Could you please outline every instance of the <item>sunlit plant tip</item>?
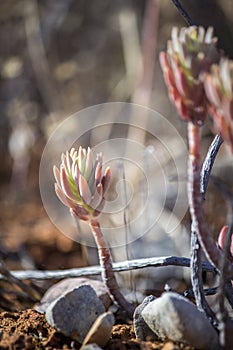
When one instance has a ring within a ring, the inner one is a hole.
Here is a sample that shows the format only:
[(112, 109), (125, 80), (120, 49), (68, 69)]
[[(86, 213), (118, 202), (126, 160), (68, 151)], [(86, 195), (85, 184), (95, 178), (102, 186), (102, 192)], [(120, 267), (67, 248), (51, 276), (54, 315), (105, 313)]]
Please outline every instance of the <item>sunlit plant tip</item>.
[(107, 167), (103, 175), (102, 172), (102, 153), (97, 153), (95, 160), (91, 148), (85, 149), (80, 146), (78, 151), (73, 148), (65, 153), (62, 154), (59, 170), (55, 165), (53, 169), (54, 175), (56, 181), (55, 186), (55, 190), (58, 197), (63, 204), (70, 208), (70, 211), (73, 216), (85, 221), (98, 217), (103, 209), (105, 203), (105, 199), (104, 197), (109, 187), (111, 174), (110, 167)]

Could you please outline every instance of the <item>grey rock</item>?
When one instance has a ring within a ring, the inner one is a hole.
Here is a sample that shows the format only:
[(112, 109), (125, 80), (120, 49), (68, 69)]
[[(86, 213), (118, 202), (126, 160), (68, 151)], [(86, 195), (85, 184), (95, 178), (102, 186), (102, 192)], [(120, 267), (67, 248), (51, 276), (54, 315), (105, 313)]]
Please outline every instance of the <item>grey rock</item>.
[(95, 321), (98, 317), (106, 311), (102, 302), (101, 302), (93, 288), (89, 285), (84, 285), (73, 290), (68, 292), (57, 299), (51, 303), (48, 307), (46, 311), (46, 318), (49, 324), (54, 327), (65, 335), (70, 337), (76, 341), (83, 342), (88, 332)]
[(83, 347), (82, 346), (80, 350), (101, 350), (103, 349), (96, 344), (88, 344)]
[(135, 310), (133, 317), (133, 322), (135, 334), (137, 339), (144, 340), (148, 340), (148, 339), (152, 340), (156, 340), (158, 338), (154, 332), (149, 328), (147, 324), (144, 320), (142, 316), (142, 312), (144, 309), (148, 304), (156, 299), (154, 296), (151, 295), (146, 297), (143, 301)]
[(44, 313), (50, 304), (56, 299), (62, 295), (79, 287), (82, 285), (90, 285), (95, 291), (97, 295), (103, 303), (107, 311), (110, 305), (111, 305), (112, 301), (105, 285), (102, 281), (85, 278), (67, 278), (51, 286), (46, 292), (42, 298), (39, 304), (35, 305), (35, 310), (41, 313)]
[(112, 330), (115, 320), (113, 315), (110, 311), (99, 316), (94, 323), (85, 338), (83, 342), (83, 346), (87, 344), (94, 343), (100, 346), (104, 347), (107, 343), (111, 336)]
[(173, 292), (168, 292), (163, 294), (160, 298), (158, 298), (147, 305), (142, 312), (142, 315), (145, 321), (160, 339), (168, 339), (188, 344), (198, 349), (218, 349), (218, 340), (217, 333), (211, 325), (203, 313), (198, 310), (197, 307), (185, 298)]

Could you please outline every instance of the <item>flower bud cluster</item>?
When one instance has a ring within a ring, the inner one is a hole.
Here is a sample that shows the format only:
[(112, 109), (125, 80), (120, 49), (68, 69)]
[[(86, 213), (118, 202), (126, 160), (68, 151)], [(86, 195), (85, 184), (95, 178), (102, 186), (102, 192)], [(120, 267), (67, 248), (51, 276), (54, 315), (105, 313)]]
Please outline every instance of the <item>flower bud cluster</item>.
[(226, 58), (222, 58), (219, 65), (213, 65), (209, 74), (206, 74), (204, 81), (205, 91), (209, 101), (209, 112), (213, 119), (214, 123), (214, 127), (216, 132), (221, 134), (222, 138), (230, 145), (232, 153), (233, 153), (233, 61)]
[(160, 54), (160, 60), (166, 84), (167, 84), (170, 98), (176, 107), (180, 116), (186, 121), (190, 121), (197, 125), (202, 125), (206, 119), (207, 113), (207, 100), (204, 90), (204, 86), (202, 78), (202, 74), (209, 71), (212, 63), (218, 62), (219, 58), (219, 54), (216, 46), (217, 38), (213, 36), (213, 29), (211, 26), (205, 31), (203, 27), (192, 26), (187, 28), (181, 28), (180, 31), (175, 27), (172, 31), (171, 38), (168, 42), (167, 51)]
[(202, 26), (191, 26), (187, 28), (173, 28), (171, 38), (168, 42), (167, 51), (160, 54), (160, 61), (164, 76), (165, 81), (168, 88), (170, 99), (175, 106), (180, 116), (185, 120), (200, 126), (204, 123), (208, 112), (213, 119), (215, 131), (220, 134), (223, 138), (230, 146), (233, 153), (233, 61), (226, 58), (217, 50), (217, 38), (213, 36), (213, 28), (209, 27), (206, 31)]
[(80, 146), (78, 152), (73, 148), (61, 156), (61, 164), (59, 169), (54, 165), (54, 174), (56, 181), (55, 186), (55, 190), (58, 197), (63, 204), (70, 208), (70, 211), (73, 216), (85, 221), (90, 220), (98, 216), (104, 207), (105, 201), (104, 196), (110, 184), (110, 169), (108, 166), (102, 176), (102, 153), (97, 154), (96, 158), (94, 161), (93, 153), (90, 148), (86, 149)]

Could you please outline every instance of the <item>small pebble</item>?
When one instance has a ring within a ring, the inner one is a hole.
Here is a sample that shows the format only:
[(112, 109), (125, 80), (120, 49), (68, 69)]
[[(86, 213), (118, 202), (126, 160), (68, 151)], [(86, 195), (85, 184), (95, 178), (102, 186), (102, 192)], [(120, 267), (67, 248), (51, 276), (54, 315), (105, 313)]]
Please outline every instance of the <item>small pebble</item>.
[(102, 302), (101, 302), (93, 288), (89, 285), (83, 285), (63, 295), (50, 304), (46, 311), (46, 318), (49, 324), (61, 332), (65, 335), (70, 337), (75, 340), (82, 343), (90, 329), (93, 324), (98, 317), (106, 311)]
[(112, 332), (112, 328), (114, 324), (115, 320), (113, 315), (110, 311), (99, 316), (94, 323), (86, 336), (84, 340), (83, 345), (84, 346), (87, 344), (94, 343), (102, 347), (106, 345), (111, 336)]
[(147, 305), (151, 302), (157, 298), (151, 295), (146, 297), (143, 301), (135, 310), (133, 317), (133, 322), (136, 338), (144, 341), (147, 340), (153, 340), (151, 341), (158, 339), (158, 338), (154, 332), (149, 328), (147, 324), (144, 320), (141, 313)]
[(218, 349), (218, 340), (217, 333), (211, 325), (203, 313), (198, 310), (197, 307), (185, 298), (173, 292), (168, 292), (163, 294), (160, 298), (158, 298), (147, 305), (142, 312), (142, 316), (147, 324), (155, 333), (160, 339), (167, 339), (188, 344), (198, 349)]
[(35, 310), (41, 313), (46, 312), (47, 307), (56, 299), (63, 294), (73, 290), (83, 285), (90, 285), (95, 291), (97, 295), (103, 303), (107, 311), (110, 305), (111, 305), (112, 301), (105, 285), (102, 281), (85, 278), (66, 278), (57, 283), (53, 285), (49, 288), (41, 299), (40, 303), (35, 306)]
[(83, 350), (101, 350), (103, 349), (96, 344), (88, 344), (83, 347), (80, 348)]
[(168, 341), (170, 342), (166, 342), (162, 348), (162, 350), (180, 350), (180, 347), (176, 345), (172, 342)]

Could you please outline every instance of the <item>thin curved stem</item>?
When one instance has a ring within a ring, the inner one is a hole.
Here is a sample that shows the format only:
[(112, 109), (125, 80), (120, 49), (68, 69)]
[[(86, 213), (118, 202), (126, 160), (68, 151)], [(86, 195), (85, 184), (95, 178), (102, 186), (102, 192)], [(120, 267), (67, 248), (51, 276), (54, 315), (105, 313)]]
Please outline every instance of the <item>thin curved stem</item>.
[(200, 186), (201, 192), (204, 200), (205, 196), (212, 168), (217, 155), (220, 148), (223, 142), (223, 140), (221, 136), (220, 135), (216, 135), (210, 146), (208, 150), (208, 152), (202, 166), (201, 173), (201, 182)]
[(90, 227), (92, 231), (98, 250), (100, 264), (102, 268), (102, 278), (108, 289), (110, 295), (119, 305), (121, 307), (125, 310), (130, 318), (132, 318), (134, 310), (134, 307), (126, 300), (121, 292), (114, 273), (113, 268), (111, 255), (109, 250), (107, 246), (107, 243), (102, 233), (99, 222), (96, 220), (92, 220), (90, 223)]
[[(199, 127), (196, 126), (188, 122), (189, 146), (189, 155), (188, 178), (188, 198), (189, 202), (190, 210), (193, 226), (194, 231), (196, 232), (202, 248), (206, 256), (211, 263), (215, 266), (219, 272), (221, 268), (221, 262), (222, 254), (216, 245), (214, 240), (207, 227), (206, 222), (204, 217), (202, 196), (200, 190), (200, 177), (199, 154), (199, 146), (200, 142)], [(232, 278), (233, 274), (233, 265), (228, 261), (227, 270), (227, 276)]]
[(183, 7), (178, 0), (172, 0), (173, 3), (177, 8), (180, 13), (187, 23), (189, 25), (193, 25), (195, 24), (187, 12)]
[(190, 211), (192, 221), (191, 230), (191, 245), (190, 250), (191, 260), (190, 264), (191, 268), (191, 278), (192, 286), (196, 302), (197, 308), (201, 311), (203, 311), (210, 320), (212, 324), (216, 327), (216, 318), (214, 314), (206, 300), (203, 287), (202, 275), (201, 258), (201, 249), (199, 241), (197, 229), (197, 225), (196, 210), (193, 204), (197, 201), (198, 205), (197, 206), (202, 204), (202, 200), (200, 190), (200, 179), (201, 181), (199, 164), (200, 160), (200, 128), (193, 125), (194, 124), (189, 123), (188, 126), (189, 150), (188, 179), (188, 188)]

